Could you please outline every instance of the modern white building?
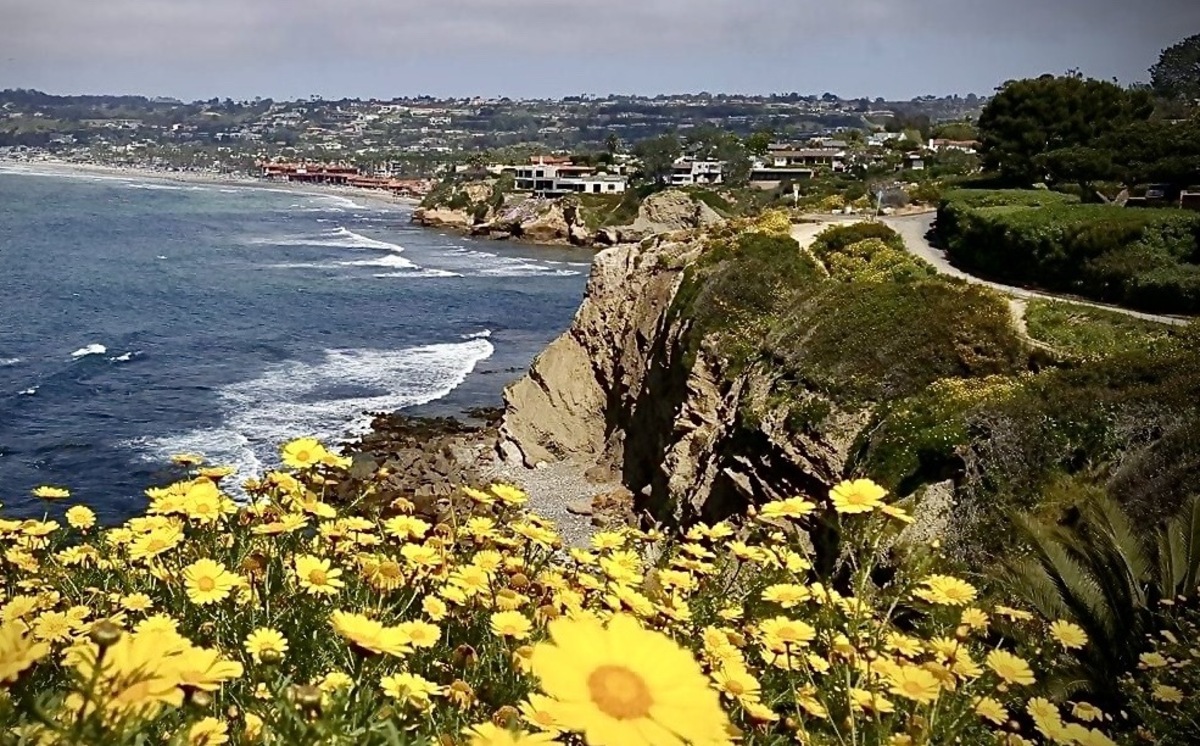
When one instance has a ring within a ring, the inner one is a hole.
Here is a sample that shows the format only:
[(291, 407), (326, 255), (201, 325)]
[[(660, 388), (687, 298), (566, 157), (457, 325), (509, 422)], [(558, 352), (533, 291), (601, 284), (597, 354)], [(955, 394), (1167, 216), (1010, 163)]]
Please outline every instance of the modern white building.
[(724, 161), (706, 160), (701, 160), (684, 156), (674, 161), (670, 184), (677, 186), (703, 184), (723, 184), (723, 172), (725, 165)]
[(602, 194), (620, 194), (626, 191), (627, 181), (624, 176), (596, 172), (592, 167), (538, 163), (518, 166), (515, 170), (515, 188), (519, 191), (528, 191), (538, 196), (553, 197), (573, 193)]

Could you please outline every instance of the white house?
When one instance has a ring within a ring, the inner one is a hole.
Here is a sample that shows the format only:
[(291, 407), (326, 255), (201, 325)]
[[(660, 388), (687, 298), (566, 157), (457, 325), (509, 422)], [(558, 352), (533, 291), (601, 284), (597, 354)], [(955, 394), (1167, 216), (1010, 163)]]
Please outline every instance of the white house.
[(702, 184), (718, 184), (723, 183), (723, 172), (725, 164), (723, 161), (703, 160), (687, 157), (682, 157), (674, 161), (671, 178), (671, 184), (676, 186)]
[(515, 188), (520, 191), (529, 191), (538, 196), (554, 197), (572, 193), (605, 194), (618, 194), (626, 192), (627, 180), (622, 176), (597, 172), (590, 167), (540, 163), (518, 166), (515, 170)]
[(930, 139), (928, 142), (928, 149), (935, 152), (939, 152), (947, 150), (953, 150), (971, 154), (976, 153), (980, 143), (975, 140), (958, 141), (947, 139)]

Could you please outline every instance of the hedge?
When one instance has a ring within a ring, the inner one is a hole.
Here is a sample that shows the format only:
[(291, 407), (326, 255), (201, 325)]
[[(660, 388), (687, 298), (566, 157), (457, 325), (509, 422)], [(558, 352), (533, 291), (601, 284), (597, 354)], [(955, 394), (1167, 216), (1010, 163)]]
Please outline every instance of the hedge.
[(949, 193), (938, 208), (938, 232), (952, 261), (970, 271), (1012, 284), (1031, 285), (1153, 311), (1173, 313), (1200, 313), (1200, 214), (1170, 209), (1132, 209), (1112, 205), (1078, 204), (1065, 195), (1041, 191), (960, 191)]

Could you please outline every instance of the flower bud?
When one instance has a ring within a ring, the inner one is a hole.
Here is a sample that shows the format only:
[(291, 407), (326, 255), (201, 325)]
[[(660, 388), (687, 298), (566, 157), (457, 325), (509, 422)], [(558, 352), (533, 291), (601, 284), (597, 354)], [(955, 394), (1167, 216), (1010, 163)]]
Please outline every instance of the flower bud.
[(292, 699), (299, 707), (313, 714), (319, 714), (322, 703), (322, 694), (318, 687), (310, 685), (294, 685), (291, 689)]
[(212, 706), (214, 701), (212, 695), (207, 692), (200, 690), (189, 690), (188, 694), (188, 698), (192, 705), (200, 709), (207, 709)]
[(498, 727), (506, 729), (510, 728), (518, 721), (520, 714), (517, 709), (508, 705), (499, 708), (492, 717), (492, 722)]
[(121, 628), (111, 621), (107, 620), (102, 620), (92, 625), (89, 635), (90, 640), (102, 649), (110, 647), (118, 642), (122, 634)]
[(478, 655), (474, 648), (465, 644), (456, 647), (452, 654), (452, 660), (454, 664), (459, 667), (473, 667), (478, 661)]

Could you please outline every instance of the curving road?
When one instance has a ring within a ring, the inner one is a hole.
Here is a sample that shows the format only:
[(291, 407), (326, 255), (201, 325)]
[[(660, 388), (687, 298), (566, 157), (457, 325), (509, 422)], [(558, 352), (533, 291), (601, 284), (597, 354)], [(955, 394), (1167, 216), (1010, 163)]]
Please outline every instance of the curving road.
[(962, 279), (969, 282), (986, 286), (1011, 297), (1022, 300), (1041, 299), (1064, 302), (1116, 312), (1132, 317), (1165, 324), (1179, 326), (1189, 323), (1191, 318), (1146, 313), (1116, 306), (1079, 299), (1074, 297), (1002, 284), (978, 278), (952, 265), (942, 250), (929, 242), (926, 236), (931, 230), (935, 217), (935, 213), (921, 213), (912, 215), (883, 217), (879, 219), (898, 233), (903, 239), (907, 250), (932, 265), (939, 273)]

